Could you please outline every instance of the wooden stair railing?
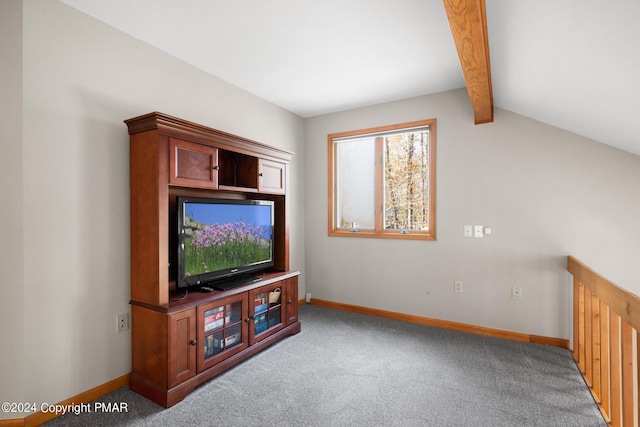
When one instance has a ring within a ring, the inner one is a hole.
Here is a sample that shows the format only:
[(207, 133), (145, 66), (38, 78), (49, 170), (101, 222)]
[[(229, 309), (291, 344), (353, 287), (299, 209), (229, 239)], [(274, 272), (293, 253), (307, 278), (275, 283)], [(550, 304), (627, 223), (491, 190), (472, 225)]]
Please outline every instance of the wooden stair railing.
[(639, 381), (638, 356), (640, 348), (637, 332), (640, 328), (640, 297), (619, 287), (573, 257), (568, 256), (567, 269), (573, 276), (573, 356), (605, 419), (610, 425), (627, 427), (638, 426), (639, 395), (638, 390)]

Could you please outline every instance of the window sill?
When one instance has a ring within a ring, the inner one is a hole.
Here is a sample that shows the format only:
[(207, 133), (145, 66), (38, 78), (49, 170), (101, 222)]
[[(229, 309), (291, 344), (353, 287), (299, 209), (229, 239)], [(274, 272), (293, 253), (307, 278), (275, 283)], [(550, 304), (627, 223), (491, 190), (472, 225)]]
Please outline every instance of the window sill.
[(353, 231), (345, 229), (340, 229), (338, 230), (330, 230), (328, 234), (331, 237), (344, 237), (367, 238), (392, 239), (403, 240), (419, 240), (436, 241), (436, 237), (434, 234), (427, 232), (420, 232), (416, 231), (405, 233), (395, 230), (391, 231), (377, 232), (373, 230), (361, 230)]

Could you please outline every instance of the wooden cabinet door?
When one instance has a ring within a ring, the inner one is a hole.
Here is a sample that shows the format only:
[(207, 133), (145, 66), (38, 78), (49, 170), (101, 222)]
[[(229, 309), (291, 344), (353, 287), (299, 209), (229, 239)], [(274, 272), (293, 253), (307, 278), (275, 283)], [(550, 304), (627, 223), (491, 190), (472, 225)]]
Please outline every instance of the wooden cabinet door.
[(175, 314), (169, 315), (169, 337), (168, 341), (169, 347), (169, 355), (168, 368), (169, 372), (168, 383), (168, 387), (170, 388), (194, 376), (196, 372), (196, 316), (195, 309), (190, 309)]
[(281, 281), (254, 290), (249, 292), (249, 317), (251, 321), (249, 325), (249, 343), (252, 345), (280, 330), (284, 328), (285, 324), (286, 307), (286, 281)]
[(242, 293), (198, 306), (198, 368), (200, 372), (240, 352), (248, 347), (248, 306), (247, 293)]
[(297, 277), (295, 277), (287, 280), (286, 289), (286, 322), (288, 326), (298, 320), (298, 281)]
[(285, 194), (286, 186), (286, 165), (282, 163), (260, 159), (259, 158), (258, 173), (258, 192), (276, 194)]
[(169, 180), (170, 184), (192, 187), (213, 189), (217, 189), (218, 185), (218, 149), (216, 148), (173, 138), (170, 138), (170, 166), (169, 170), (170, 174)]

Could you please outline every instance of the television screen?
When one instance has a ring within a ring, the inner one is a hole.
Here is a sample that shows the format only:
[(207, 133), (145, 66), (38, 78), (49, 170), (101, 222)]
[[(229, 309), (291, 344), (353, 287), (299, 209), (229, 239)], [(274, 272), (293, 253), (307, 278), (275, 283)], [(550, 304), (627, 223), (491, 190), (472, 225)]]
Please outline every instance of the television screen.
[(178, 197), (178, 230), (179, 236), (178, 259), (178, 287), (207, 284), (219, 280), (253, 272), (273, 265), (273, 243), (274, 205), (272, 201), (252, 200), (237, 200)]

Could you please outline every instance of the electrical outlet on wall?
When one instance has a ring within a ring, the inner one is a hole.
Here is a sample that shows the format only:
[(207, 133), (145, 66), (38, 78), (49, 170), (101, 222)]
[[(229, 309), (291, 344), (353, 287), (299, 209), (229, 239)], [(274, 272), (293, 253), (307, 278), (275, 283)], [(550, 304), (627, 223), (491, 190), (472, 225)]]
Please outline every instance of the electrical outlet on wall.
[(463, 282), (459, 281), (455, 281), (454, 284), (454, 292), (458, 293), (462, 293), (463, 291)]
[(125, 331), (129, 329), (129, 313), (125, 313), (117, 316), (117, 333)]

